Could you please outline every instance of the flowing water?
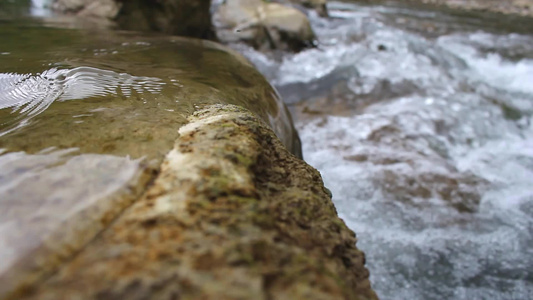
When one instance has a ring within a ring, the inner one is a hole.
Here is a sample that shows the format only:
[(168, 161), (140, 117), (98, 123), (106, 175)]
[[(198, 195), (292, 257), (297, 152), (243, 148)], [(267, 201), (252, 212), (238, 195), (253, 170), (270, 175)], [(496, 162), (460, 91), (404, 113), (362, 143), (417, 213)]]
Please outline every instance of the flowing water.
[[(240, 45), (235, 46), (265, 74), (292, 107), (303, 142), (305, 159), (320, 170), (341, 216), (358, 235), (358, 247), (366, 252), (373, 287), (382, 299), (533, 299), (533, 25), (532, 21), (487, 14), (463, 14), (397, 5), (367, 6), (344, 2), (329, 2), (330, 19), (310, 15), (319, 40), (318, 48), (276, 58)], [(62, 187), (65, 193), (83, 195), (113, 192), (132, 179), (144, 156), (158, 160), (172, 144), (176, 129), (195, 108), (186, 98), (191, 97), (200, 102), (208, 96), (208, 102), (235, 101), (241, 95), (258, 99), (273, 91), (254, 89), (249, 76), (235, 76), (243, 70), (228, 54), (211, 45), (127, 34), (104, 35), (51, 28), (32, 22), (5, 19), (23, 8), (11, 6), (0, 22), (0, 152), (2, 211), (28, 216), (26, 221), (34, 224), (81, 210), (86, 203), (62, 203), (63, 194), (53, 194), (37, 207), (13, 205), (22, 197), (29, 200), (42, 198), (42, 192)], [(41, 233), (33, 230), (35, 239), (21, 239), (25, 234), (0, 235), (4, 246), (18, 241), (31, 250)], [(18, 249), (3, 248), (0, 272), (7, 267)], [(12, 233), (20, 224), (6, 216), (0, 230)], [(93, 177), (93, 184), (70, 192), (66, 187), (80, 185)], [(47, 15), (47, 11), (33, 7), (33, 14)], [(86, 173), (96, 168), (100, 173)]]
[(277, 60), (243, 46), (238, 46), (277, 87), (292, 107), (301, 136), (306, 160), (320, 170), (340, 215), (358, 235), (358, 247), (365, 251), (374, 289), (382, 299), (533, 299), (533, 24), (531, 20), (489, 15), (461, 14), (400, 5), (368, 6), (337, 2), (329, 2), (330, 20), (311, 15), (313, 26), (318, 35), (319, 47)]

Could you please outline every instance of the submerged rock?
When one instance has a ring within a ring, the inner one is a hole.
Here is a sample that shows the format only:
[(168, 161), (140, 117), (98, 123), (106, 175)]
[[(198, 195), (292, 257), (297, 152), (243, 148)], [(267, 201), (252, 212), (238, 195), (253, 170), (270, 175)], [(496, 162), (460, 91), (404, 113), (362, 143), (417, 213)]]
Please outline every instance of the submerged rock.
[(6, 40), (0, 60), (4, 72), (0, 74), (0, 186), (0, 298), (41, 281), (55, 272), (59, 266), (70, 260), (131, 204), (154, 178), (166, 154), (172, 149), (179, 134), (178, 130), (188, 122), (187, 117), (206, 105), (219, 104), (234, 104), (247, 108), (269, 125), (292, 152), (301, 156), (300, 142), (287, 109), (275, 91), (261, 74), (242, 56), (216, 43), (175, 37), (147, 36), (134, 33), (100, 31), (86, 32), (36, 26), (26, 21), (22, 23), (4, 22), (0, 28), (0, 35)]
[(229, 0), (219, 6), (213, 17), (219, 39), (224, 42), (229, 43), (240, 41), (244, 41), (260, 49), (279, 49), (284, 50), (299, 51), (307, 47), (313, 46), (315, 35), (305, 14), (294, 8), (277, 3), (271, 3), (258, 0)]
[(69, 262), (65, 263), (57, 273), (19, 291), (18, 299), (232, 299), (378, 299), (370, 287), (364, 254), (355, 247), (356, 237), (337, 216), (336, 211), (318, 172), (303, 161), (291, 155), (267, 126), (247, 110), (233, 105), (213, 105), (197, 111), (179, 131), (180, 136), (165, 160), (158, 176), (142, 197), (123, 213), (116, 221)]

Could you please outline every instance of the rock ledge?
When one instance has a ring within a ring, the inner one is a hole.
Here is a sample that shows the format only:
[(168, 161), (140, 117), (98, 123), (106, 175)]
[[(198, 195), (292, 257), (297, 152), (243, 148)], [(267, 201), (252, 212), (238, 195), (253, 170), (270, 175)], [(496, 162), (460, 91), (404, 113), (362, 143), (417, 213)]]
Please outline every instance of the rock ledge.
[(160, 173), (146, 193), (120, 216), (116, 221), (53, 276), (18, 295), (20, 299), (317, 299), (378, 299), (370, 286), (363, 253), (357, 249), (355, 235), (339, 218), (318, 172), (303, 161), (290, 154), (267, 126), (245, 109), (230, 105), (213, 105), (199, 111), (189, 118), (189, 123), (181, 128), (179, 138), (163, 163)]

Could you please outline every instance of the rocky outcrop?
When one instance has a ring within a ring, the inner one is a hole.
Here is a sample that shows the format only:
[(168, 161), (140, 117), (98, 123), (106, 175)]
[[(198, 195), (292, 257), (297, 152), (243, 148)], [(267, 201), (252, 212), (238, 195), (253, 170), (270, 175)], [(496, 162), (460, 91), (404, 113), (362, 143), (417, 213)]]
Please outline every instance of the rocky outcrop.
[[(369, 293), (362, 255), (355, 247), (355, 238), (338, 218), (316, 171), (297, 158), (301, 150), (298, 137), (286, 108), (274, 89), (244, 57), (216, 43), (201, 40), (114, 31), (88, 32), (51, 28), (29, 27), (24, 33), (25, 39), (14, 39), (9, 46), (15, 49), (41, 49), (42, 38), (54, 36), (54, 43), (44, 51), (19, 51), (16, 57), (24, 60), (27, 74), (5, 73), (0, 100), (4, 106), (0, 141), (0, 299), (40, 298), (67, 299), (78, 292), (83, 298), (99, 298), (121, 292), (134, 293), (137, 285), (151, 287), (135, 295), (157, 299), (166, 288), (178, 288), (185, 297), (194, 298), (195, 293), (213, 295), (212, 287), (228, 292), (249, 293), (248, 285), (263, 295), (311, 291), (320, 296), (323, 290), (339, 296)], [(240, 110), (201, 111), (205, 106), (231, 103), (252, 111), (253, 116)], [(142, 210), (157, 219), (155, 228), (137, 214), (129, 214), (155, 202), (154, 211)], [(57, 61), (58, 54), (71, 65), (43, 70), (42, 61)], [(6, 22), (0, 31), (20, 35), (20, 24)], [(5, 60), (4, 68), (17, 70), (19, 59)], [(231, 274), (232, 281), (214, 280), (222, 275)], [(235, 287), (235, 282), (244, 282), (245, 287)], [(110, 262), (109, 269), (103, 269), (104, 261)]]
[(209, 39), (215, 37), (212, 29), (209, 11), (210, 5), (210, 0), (190, 1), (170, 0), (166, 1), (148, 0), (134, 0), (130, 1), (112, 0), (55, 0), (51, 7), (56, 11), (63, 14), (70, 15), (89, 23), (98, 25), (100, 27), (114, 27), (122, 29), (141, 31), (153, 31), (162, 32), (175, 35), (186, 36)]
[(228, 43), (243, 41), (248, 43), (259, 49), (279, 49), (284, 50), (299, 51), (307, 47), (312, 47), (315, 37), (309, 21), (304, 13), (297, 9), (277, 3), (266, 2), (259, 0), (228, 0), (219, 6), (213, 17), (219, 40)]
[[(298, 158), (301, 153), (299, 140), (286, 107), (264, 77), (243, 57), (221, 45), (203, 40), (114, 31), (87, 32), (30, 26), (24, 32), (25, 40), (14, 39), (9, 46), (15, 49), (41, 49), (42, 38), (54, 37), (54, 43), (44, 51), (18, 51), (17, 56), (25, 61), (25, 74), (6, 73), (0, 99), (4, 106), (0, 146), (0, 299), (157, 299), (161, 298), (206, 299), (278, 298), (343, 299), (373, 299), (363, 255), (355, 246), (355, 236), (338, 217), (317, 171)], [(20, 24), (6, 22), (0, 29), (10, 34), (20, 35)], [(42, 61), (57, 62), (59, 57), (69, 64), (43, 71)], [(5, 60), (4, 68), (17, 70), (20, 60)]]
[(141, 198), (119, 216), (117, 220), (70, 261), (61, 266), (55, 274), (19, 289), (10, 296), (19, 299), (378, 299), (370, 287), (363, 253), (357, 249), (355, 236), (338, 217), (318, 172), (303, 161), (290, 154), (268, 127), (245, 109), (230, 105), (213, 105), (197, 111), (179, 131), (180, 136), (167, 156), (157, 177)]

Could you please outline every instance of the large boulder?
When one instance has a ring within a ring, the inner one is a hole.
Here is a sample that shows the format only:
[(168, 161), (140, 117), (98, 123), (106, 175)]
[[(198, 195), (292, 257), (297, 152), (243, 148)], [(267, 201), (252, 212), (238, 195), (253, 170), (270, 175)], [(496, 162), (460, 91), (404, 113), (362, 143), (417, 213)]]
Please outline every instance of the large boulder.
[(57, 12), (75, 17), (76, 21), (82, 21), (102, 27), (114, 27), (122, 29), (141, 31), (154, 31), (177, 35), (209, 39), (214, 37), (214, 33), (212, 29), (210, 13), (210, 0), (185, 1), (177, 0), (168, 0), (164, 1), (154, 0), (133, 0), (129, 1), (113, 0), (55, 0), (51, 7)]
[(19, 299), (360, 299), (378, 299), (371, 289), (363, 253), (357, 249), (355, 236), (337, 216), (336, 211), (317, 171), (288, 152), (268, 126), (245, 109), (231, 105), (205, 106), (188, 119), (189, 123), (178, 130), (180, 135), (173, 148), (166, 156), (159, 174), (143, 195), (103, 232), (52, 275), (37, 281), (12, 295)]
[(299, 51), (307, 47), (312, 47), (314, 42), (315, 36), (308, 19), (304, 13), (297, 9), (277, 3), (266, 2), (259, 0), (228, 0), (219, 6), (213, 17), (219, 39), (224, 42), (229, 43), (240, 41), (244, 41), (260, 49), (279, 49), (284, 50)]
[(7, 55), (0, 56), (0, 63), (7, 72), (0, 75), (0, 229), (0, 299), (266, 299), (270, 298), (309, 299), (373, 299), (363, 255), (355, 246), (355, 236), (339, 218), (317, 171), (301, 160), (299, 140), (286, 107), (262, 75), (243, 57), (221, 45), (203, 40), (112, 31), (77, 31), (6, 22), (0, 28), (0, 35), (10, 41), (4, 45)]

